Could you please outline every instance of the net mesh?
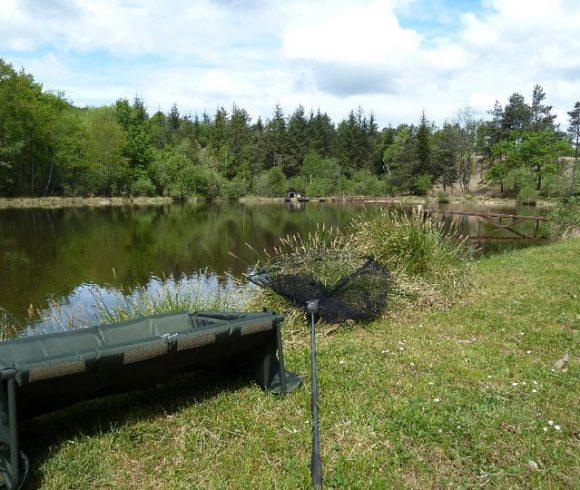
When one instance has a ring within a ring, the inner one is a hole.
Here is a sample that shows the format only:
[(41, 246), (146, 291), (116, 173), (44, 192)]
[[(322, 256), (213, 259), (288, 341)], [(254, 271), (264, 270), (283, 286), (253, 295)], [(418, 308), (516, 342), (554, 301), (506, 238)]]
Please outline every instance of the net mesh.
[(391, 281), (389, 271), (371, 257), (355, 258), (349, 256), (345, 261), (345, 255), (326, 254), (306, 260), (298, 260), (294, 257), (290, 259), (277, 261), (247, 277), (251, 282), (261, 287), (269, 289), (301, 308), (306, 308), (307, 301), (318, 300), (318, 316), (329, 323), (333, 323), (349, 320), (368, 320), (378, 317), (386, 308), (388, 301)]

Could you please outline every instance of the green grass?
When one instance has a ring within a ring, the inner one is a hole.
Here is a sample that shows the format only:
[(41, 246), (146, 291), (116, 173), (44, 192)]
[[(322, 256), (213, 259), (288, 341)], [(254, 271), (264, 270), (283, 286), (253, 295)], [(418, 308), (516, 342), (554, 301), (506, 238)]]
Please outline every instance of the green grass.
[[(580, 238), (483, 259), (475, 264), (475, 285), (451, 308), (407, 311), (403, 315), (364, 326), (325, 327), (319, 333), (319, 370), (322, 454), (326, 486), (340, 488), (518, 487), (573, 488), (580, 481), (577, 332), (579, 316), (580, 272), (579, 268)], [(310, 439), (309, 385), (282, 399), (264, 393), (247, 379), (199, 373), (147, 391), (90, 402), (32, 421), (23, 428), (23, 443), (32, 465), (32, 484), (46, 488), (308, 488)], [(307, 329), (286, 332), (287, 367), (309, 377)], [(568, 351), (571, 359), (563, 370), (553, 366)]]

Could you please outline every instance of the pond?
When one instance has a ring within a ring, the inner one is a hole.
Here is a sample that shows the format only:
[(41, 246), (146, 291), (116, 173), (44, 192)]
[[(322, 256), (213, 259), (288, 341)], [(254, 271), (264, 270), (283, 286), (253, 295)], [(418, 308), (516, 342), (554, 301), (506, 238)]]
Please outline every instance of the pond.
[[(167, 206), (0, 210), (0, 311), (14, 322), (20, 324), (56, 306), (65, 311), (79, 309), (89, 312), (96, 291), (105, 301), (120, 289), (130, 291), (141, 287), (153, 291), (169, 281), (195, 284), (202, 288), (209, 289), (228, 284), (227, 275), (241, 276), (256, 262), (257, 254), (272, 249), (282, 235), (294, 233), (306, 233), (322, 223), (335, 227), (345, 227), (356, 215), (375, 212), (379, 206), (395, 206), (403, 210), (410, 207), (387, 204), (328, 203), (282, 204), (219, 204), (175, 204)], [(475, 217), (451, 215), (446, 218), (454, 220), (464, 235), (508, 238), (509, 232), (497, 234), (490, 225)], [(529, 245), (528, 241), (488, 240), (480, 243), (483, 254)], [(534, 215), (542, 214), (540, 210), (533, 208), (486, 208), (482, 211)], [(448, 205), (439, 209), (450, 211), (474, 209), (468, 206)], [(531, 229), (534, 225), (530, 222), (518, 225), (519, 230)]]

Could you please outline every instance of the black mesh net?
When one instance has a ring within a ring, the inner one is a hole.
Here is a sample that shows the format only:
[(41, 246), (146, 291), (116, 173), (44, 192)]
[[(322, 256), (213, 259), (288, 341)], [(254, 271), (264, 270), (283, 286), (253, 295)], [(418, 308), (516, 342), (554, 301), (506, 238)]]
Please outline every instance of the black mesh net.
[(378, 317), (385, 309), (389, 298), (390, 278), (389, 271), (371, 257), (361, 258), (346, 257), (325, 253), (324, 256), (299, 260), (295, 258), (275, 262), (247, 277), (251, 282), (261, 287), (270, 289), (298, 307), (305, 308), (308, 301), (318, 300), (318, 316), (328, 322), (333, 323), (348, 320), (368, 320)]

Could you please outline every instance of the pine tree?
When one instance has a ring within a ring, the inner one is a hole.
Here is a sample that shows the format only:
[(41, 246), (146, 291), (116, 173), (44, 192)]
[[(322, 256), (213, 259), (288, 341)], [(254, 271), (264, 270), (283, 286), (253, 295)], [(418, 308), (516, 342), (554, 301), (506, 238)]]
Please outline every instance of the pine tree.
[(309, 144), (310, 149), (316, 151), (323, 159), (332, 155), (336, 130), (332, 121), (326, 113), (322, 113), (318, 108), (316, 114), (310, 113), (308, 124), (309, 139), (310, 145)]
[(414, 176), (418, 176), (428, 174), (431, 172), (431, 130), (430, 125), (423, 110), (416, 137), (416, 151), (417, 161), (413, 173)]
[(229, 178), (233, 178), (242, 168), (246, 169), (249, 164), (248, 159), (248, 147), (251, 142), (251, 133), (250, 124), (251, 118), (245, 109), (238, 108), (234, 103), (232, 109), (232, 113), (229, 121), (228, 134), (228, 142), (229, 164), (225, 170), (224, 175)]
[(530, 127), (531, 119), (531, 108), (525, 101), (524, 97), (518, 93), (513, 93), (510, 97), (503, 113), (502, 126), (502, 130), (508, 133), (513, 132), (520, 133)]
[(350, 175), (357, 170), (370, 167), (370, 154), (368, 142), (368, 123), (360, 107), (355, 115), (355, 111), (350, 111), (349, 116), (338, 125), (336, 136), (336, 154), (346, 175)]
[(224, 107), (218, 107), (211, 123), (211, 129), (209, 145), (213, 149), (216, 156), (219, 156), (222, 150), (226, 147), (228, 134), (228, 127), (229, 123), (228, 118), (228, 114)]
[(302, 165), (309, 148), (309, 138), (308, 123), (305, 114), (304, 106), (299, 105), (290, 118), (288, 124), (288, 147), (289, 157), (283, 168), (286, 176), (291, 177), (297, 175), (300, 171)]
[(135, 120), (141, 123), (146, 122), (149, 118), (146, 108), (144, 104), (143, 100), (138, 97), (135, 97), (133, 103), (133, 116)]
[(453, 124), (445, 123), (442, 129), (437, 132), (435, 139), (435, 148), (433, 154), (433, 161), (432, 170), (434, 180), (440, 181), (443, 186), (444, 190), (453, 185), (457, 180), (459, 175), (457, 165), (458, 160), (459, 134), (460, 130), (458, 126)]
[(285, 167), (284, 166), (288, 156), (287, 133), (286, 121), (281, 108), (277, 103), (272, 120), (269, 121), (266, 127), (264, 141), (264, 156), (265, 154), (264, 168), (268, 169), (275, 166)]
[(167, 118), (168, 122), (168, 128), (170, 132), (175, 132), (179, 128), (180, 120), (180, 113), (176, 104), (177, 103), (174, 103), (171, 108)]
[(539, 85), (535, 85), (533, 90), (531, 110), (531, 129), (537, 131), (554, 130), (554, 121), (556, 116), (551, 114), (552, 106), (542, 104), (546, 96), (543, 88)]
[(573, 110), (567, 113), (570, 116), (569, 121), (568, 133), (572, 142), (574, 149), (574, 162), (572, 170), (572, 186), (576, 186), (576, 173), (580, 148), (580, 101), (577, 101), (574, 106)]

